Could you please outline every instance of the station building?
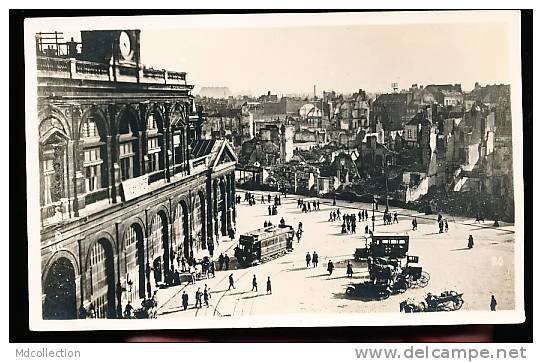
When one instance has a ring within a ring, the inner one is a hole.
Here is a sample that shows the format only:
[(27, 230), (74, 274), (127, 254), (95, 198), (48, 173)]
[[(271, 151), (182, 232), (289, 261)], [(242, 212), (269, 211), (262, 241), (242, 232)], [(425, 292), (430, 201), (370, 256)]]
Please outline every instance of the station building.
[(38, 101), (39, 148), (41, 228), (42, 314), (44, 319), (76, 319), (91, 308), (98, 318), (119, 318), (128, 301), (136, 308), (141, 299), (149, 296), (165, 278), (166, 272), (177, 265), (177, 256), (199, 259), (209, 254), (209, 250), (235, 225), (235, 166), (238, 158), (226, 140), (201, 140), (202, 113), (196, 106), (185, 73), (149, 68), (140, 63), (140, 32), (136, 30), (81, 31), (81, 42), (69, 41), (62, 44), (60, 33), (36, 34)]

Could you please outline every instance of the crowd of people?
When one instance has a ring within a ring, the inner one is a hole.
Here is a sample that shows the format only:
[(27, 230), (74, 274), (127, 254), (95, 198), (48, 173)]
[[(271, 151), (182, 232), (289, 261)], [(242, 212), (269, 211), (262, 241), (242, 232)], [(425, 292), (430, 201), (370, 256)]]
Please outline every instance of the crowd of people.
[(306, 202), (302, 199), (298, 199), (297, 202), (297, 207), (300, 208), (303, 213), (320, 210), (320, 201), (318, 200), (308, 201)]
[[(180, 251), (176, 257), (178, 270), (183, 273), (189, 273), (191, 277), (189, 283), (194, 284), (202, 276), (215, 275), (215, 265), (209, 257), (198, 264), (194, 258), (186, 258)], [(342, 222), (341, 233), (346, 234), (355, 234), (357, 230), (357, 224), (363, 222), (374, 221), (374, 215), (370, 219), (368, 210), (363, 209), (350, 213), (341, 212), (339, 208), (334, 209), (329, 212), (329, 222)], [(245, 192), (244, 200), (251, 206), (255, 204), (258, 197), (260, 204), (267, 204), (269, 215), (277, 215), (278, 207), (281, 203), (281, 195), (262, 194), (256, 195), (250, 192)], [(210, 288), (205, 284), (202, 291), (200, 286), (195, 293), (193, 302), (194, 308), (202, 308), (205, 304), (208, 308), (211, 297)], [(297, 207), (304, 213), (320, 210), (320, 199), (307, 201), (300, 197), (297, 201)], [(221, 253), (217, 259), (217, 270), (226, 271), (230, 269), (230, 257), (225, 253)], [(318, 268), (319, 254), (314, 250), (313, 253), (307, 252), (305, 256), (306, 267)], [(399, 223), (397, 211), (391, 212), (387, 209), (383, 214), (384, 225)], [(440, 234), (448, 232), (448, 221), (439, 213), (437, 219)], [(188, 293), (183, 291), (181, 297), (181, 306), (183, 310), (187, 310), (190, 303)], [(350, 260), (346, 260), (346, 278), (353, 278), (354, 268)], [(331, 277), (336, 267), (332, 260), (328, 258), (326, 268), (327, 272)], [(295, 233), (299, 244), (304, 231), (301, 220)], [(232, 272), (228, 278), (228, 290), (235, 289), (235, 281)], [(258, 283), (256, 273), (252, 278), (252, 291), (258, 292)], [(474, 236), (469, 235), (467, 247), (471, 250), (474, 246)], [(266, 286), (266, 292), (271, 295), (271, 280), (268, 275)], [(417, 218), (412, 217), (412, 230), (416, 232), (418, 225)], [(129, 316), (133, 314), (133, 308), (128, 304), (126, 315)], [(268, 227), (273, 225), (271, 221), (265, 219), (263, 227)], [(365, 233), (370, 235), (373, 231), (369, 229), (369, 225), (365, 225)], [(235, 199), (236, 203), (241, 203), (241, 196), (237, 195)], [(285, 219), (281, 217), (279, 224), (285, 227)], [(176, 269), (173, 265), (170, 275), (177, 273)], [(492, 311), (496, 306), (496, 301), (492, 301)], [(171, 277), (166, 277), (168, 282), (172, 282)], [(235, 238), (229, 232), (231, 240)], [(156, 301), (156, 294), (153, 295), (154, 301)], [(153, 304), (147, 301), (148, 306)], [(173, 255), (171, 260), (175, 260)], [(174, 278), (177, 282), (179, 278)], [(150, 309), (152, 314), (152, 305)]]

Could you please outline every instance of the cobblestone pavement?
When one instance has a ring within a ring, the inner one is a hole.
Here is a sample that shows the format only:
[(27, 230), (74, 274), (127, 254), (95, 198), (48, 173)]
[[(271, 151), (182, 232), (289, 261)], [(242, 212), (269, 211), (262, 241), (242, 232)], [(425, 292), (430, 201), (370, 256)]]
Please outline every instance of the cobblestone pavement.
[[(462, 310), (488, 310), (491, 294), (496, 295), (499, 310), (514, 309), (514, 225), (502, 223), (496, 228), (491, 220), (479, 225), (471, 219), (443, 215), (449, 222), (449, 232), (439, 234), (435, 215), (424, 215), (411, 210), (391, 208), (399, 213), (399, 224), (383, 225), (382, 216), (383, 206), (376, 214), (376, 232), (408, 233), (410, 237), (410, 248), (408, 255), (419, 255), (419, 262), (431, 277), (428, 287), (410, 290), (382, 301), (363, 301), (345, 296), (345, 289), (352, 282), (360, 282), (367, 277), (366, 264), (354, 263), (354, 279), (346, 278), (346, 260), (352, 260), (355, 248), (365, 246), (363, 231), (366, 223), (357, 222), (358, 234), (341, 234), (341, 222), (328, 222), (330, 210), (340, 208), (342, 213), (356, 213), (361, 209), (367, 209), (371, 216), (371, 205), (340, 201), (333, 207), (330, 200), (320, 199), (320, 211), (304, 213), (297, 207), (297, 196), (290, 195), (283, 199), (277, 216), (268, 216), (267, 209), (268, 204), (260, 204), (258, 195), (256, 205), (250, 206), (243, 202), (237, 209), (237, 230), (241, 233), (261, 227), (266, 219), (278, 224), (281, 217), (296, 228), (299, 222), (303, 223), (304, 234), (300, 242), (294, 241), (294, 252), (263, 264), (249, 268), (230, 271), (217, 271), (215, 278), (198, 281), (195, 285), (183, 285), (159, 290), (159, 318), (191, 318), (205, 316), (240, 316), (297, 313), (336, 313), (399, 312), (399, 302), (408, 298), (422, 300), (427, 292), (439, 293), (445, 290), (454, 290), (464, 294), (465, 301)], [(203, 290), (205, 283), (211, 289), (212, 295), (209, 307), (194, 308), (194, 297), (197, 287)], [(307, 268), (305, 262), (306, 252), (318, 252), (320, 264), (317, 268)], [(222, 241), (216, 251), (215, 256), (226, 250), (231, 257), (236, 241)], [(180, 296), (183, 290), (188, 293), (190, 305), (188, 311), (180, 311)], [(273, 291), (271, 295), (266, 295), (265, 287), (267, 276), (271, 276)], [(337, 268), (330, 277), (326, 271), (327, 262), (331, 259)], [(228, 290), (228, 275), (233, 272), (236, 289)], [(469, 233), (474, 236), (475, 246), (471, 251), (466, 247)], [(259, 291), (251, 291), (253, 274), (257, 277)], [(417, 217), (418, 231), (411, 231), (412, 217)]]

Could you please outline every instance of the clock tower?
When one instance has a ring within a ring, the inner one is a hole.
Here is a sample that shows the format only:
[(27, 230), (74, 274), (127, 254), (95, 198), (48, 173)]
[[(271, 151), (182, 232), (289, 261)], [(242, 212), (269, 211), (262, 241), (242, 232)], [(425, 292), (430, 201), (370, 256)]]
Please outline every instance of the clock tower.
[(138, 66), (140, 63), (140, 30), (97, 30), (93, 31), (81, 31), (81, 40), (82, 46), (80, 59), (89, 61), (112, 64), (117, 64), (131, 66)]

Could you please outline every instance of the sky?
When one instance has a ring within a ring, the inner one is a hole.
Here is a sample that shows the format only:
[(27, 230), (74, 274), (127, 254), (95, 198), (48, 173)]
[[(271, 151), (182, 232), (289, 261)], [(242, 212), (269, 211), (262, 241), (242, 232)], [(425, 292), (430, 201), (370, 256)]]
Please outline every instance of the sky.
[(187, 79), (196, 86), (196, 93), (201, 86), (226, 86), (236, 93), (246, 89), (261, 95), (269, 89), (273, 94), (292, 93), (312, 93), (314, 84), (319, 94), (324, 90), (335, 90), (343, 92), (356, 91), (360, 88), (374, 92), (390, 91), (392, 82), (398, 82), (400, 88), (408, 88), (411, 84), (452, 83), (461, 83), (465, 89), (473, 89), (475, 81), (482, 84), (509, 83), (507, 36), (506, 27), (498, 24), (436, 24), (389, 26), (316, 27), (300, 28), (222, 29), (189, 29), (161, 31), (141, 31), (141, 52), (142, 62), (156, 67), (188, 72)]
[(293, 27), (262, 26), (224, 27), (186, 26), (170, 26), (157, 29), (159, 25), (144, 27), (141, 32), (141, 62), (147, 66), (187, 72), (187, 81), (195, 86), (195, 95), (203, 86), (227, 86), (234, 93), (251, 93), (256, 96), (270, 91), (274, 94), (305, 93), (312, 94), (314, 85), (318, 94), (331, 90), (348, 93), (363, 89), (369, 92), (391, 92), (391, 82), (397, 82), (402, 90), (414, 84), (420, 85), (451, 83), (461, 83), (464, 90), (471, 90), (476, 82), (487, 84), (510, 83), (509, 28), (505, 22), (491, 22), (485, 21), (420, 23), (377, 25), (329, 25), (321, 26), (297, 24)]

